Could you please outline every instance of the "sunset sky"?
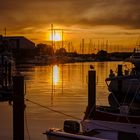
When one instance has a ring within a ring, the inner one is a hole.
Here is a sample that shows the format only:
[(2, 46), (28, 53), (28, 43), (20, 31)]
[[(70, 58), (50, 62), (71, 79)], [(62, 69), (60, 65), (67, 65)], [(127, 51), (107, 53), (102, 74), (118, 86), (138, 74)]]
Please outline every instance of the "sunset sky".
[(6, 35), (23, 35), (30, 39), (36, 43), (41, 42), (48, 40), (49, 29), (51, 24), (54, 24), (54, 27), (57, 28), (64, 29), (64, 39), (71, 40), (76, 40), (84, 38), (87, 39), (100, 39), (102, 38), (110, 40), (116, 40), (116, 42), (122, 41), (122, 43), (128, 41), (135, 42), (139, 39), (140, 33), (140, 0), (0, 0), (0, 33), (4, 35), (4, 28), (6, 28)]

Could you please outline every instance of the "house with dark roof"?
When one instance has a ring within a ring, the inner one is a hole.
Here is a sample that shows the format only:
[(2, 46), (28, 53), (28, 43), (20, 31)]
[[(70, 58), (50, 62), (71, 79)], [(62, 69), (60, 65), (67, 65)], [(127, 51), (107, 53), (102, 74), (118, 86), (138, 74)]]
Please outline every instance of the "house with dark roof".
[(10, 48), (13, 49), (35, 49), (35, 43), (28, 39), (23, 36), (5, 36), (7, 37), (3, 37), (3, 40), (7, 41)]
[(31, 59), (34, 58), (35, 54), (36, 56), (36, 50), (35, 43), (28, 39), (23, 36), (0, 36), (0, 53), (7, 52), (11, 53), (14, 58), (15, 58), (17, 64), (18, 63), (22, 63), (26, 62)]

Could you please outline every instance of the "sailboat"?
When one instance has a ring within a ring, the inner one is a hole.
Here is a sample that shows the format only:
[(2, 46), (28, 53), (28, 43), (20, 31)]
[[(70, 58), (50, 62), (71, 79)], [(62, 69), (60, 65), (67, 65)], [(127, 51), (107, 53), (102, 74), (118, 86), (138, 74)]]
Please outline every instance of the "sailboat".
[[(83, 120), (79, 123), (75, 121), (68, 121), (64, 122), (64, 130), (58, 129), (50, 129), (45, 132), (47, 136), (48, 140), (97, 140), (95, 139), (102, 140), (102, 139), (109, 140), (136, 140), (140, 139), (140, 109), (130, 105), (132, 104), (121, 104), (118, 106), (113, 107), (111, 106), (97, 106), (96, 103), (96, 71), (92, 70), (89, 70), (88, 75), (88, 105)], [(82, 128), (82, 132), (80, 132), (80, 124)]]

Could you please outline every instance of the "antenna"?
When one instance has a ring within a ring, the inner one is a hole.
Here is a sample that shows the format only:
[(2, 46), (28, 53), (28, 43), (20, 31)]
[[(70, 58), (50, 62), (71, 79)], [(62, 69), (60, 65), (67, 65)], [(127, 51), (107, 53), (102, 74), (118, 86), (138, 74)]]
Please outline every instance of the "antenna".
[(51, 30), (52, 42), (52, 48), (53, 46), (53, 39), (54, 33), (53, 24), (51, 24)]
[(6, 26), (4, 29), (4, 34), (6, 38)]
[(82, 54), (84, 54), (84, 43), (85, 45), (84, 39), (82, 39)]
[(64, 44), (63, 43), (63, 32), (64, 34), (63, 30), (64, 29), (61, 30), (62, 34), (62, 49)]

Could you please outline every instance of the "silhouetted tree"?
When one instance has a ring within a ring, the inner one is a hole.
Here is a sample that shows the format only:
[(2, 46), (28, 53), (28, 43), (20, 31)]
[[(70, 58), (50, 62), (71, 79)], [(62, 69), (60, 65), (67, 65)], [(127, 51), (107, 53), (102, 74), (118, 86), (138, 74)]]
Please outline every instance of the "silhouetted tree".
[(54, 54), (58, 55), (62, 55), (66, 54), (66, 49), (65, 48), (61, 48), (55, 51), (57, 52)]
[(41, 44), (37, 44), (36, 48), (39, 54), (48, 55), (53, 55), (54, 54), (54, 50), (53, 50), (52, 46), (46, 44), (40, 43)]
[(102, 50), (100, 51), (96, 54), (96, 59), (101, 61), (108, 60), (108, 55), (107, 51)]

